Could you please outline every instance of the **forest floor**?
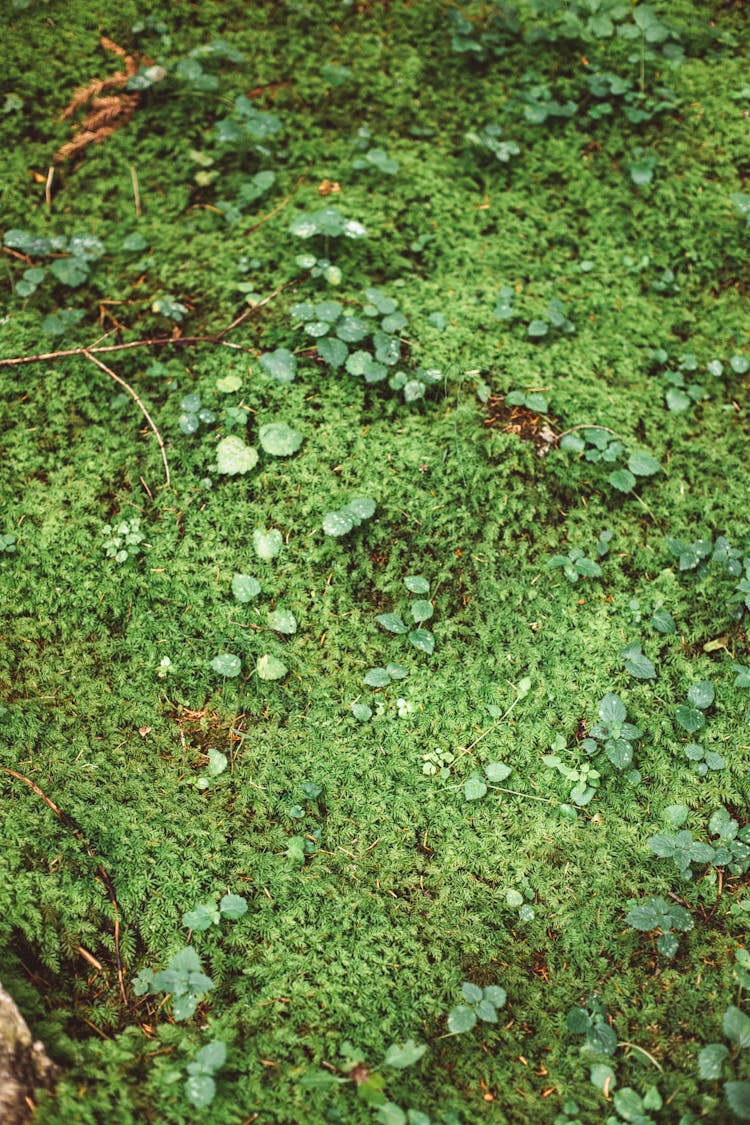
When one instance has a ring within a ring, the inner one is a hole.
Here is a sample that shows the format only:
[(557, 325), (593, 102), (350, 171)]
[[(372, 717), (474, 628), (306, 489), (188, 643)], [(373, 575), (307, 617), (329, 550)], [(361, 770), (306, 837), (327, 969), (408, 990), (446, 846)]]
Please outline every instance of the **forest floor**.
[(0, 960), (3, 982), (62, 1071), (55, 1093), (40, 1096), (39, 1125), (132, 1123), (474, 1125), (478, 1122), (719, 1122), (750, 1119), (748, 973), (750, 737), (750, 530), (748, 526), (750, 16), (741, 3), (518, 3), (287, 1), (117, 4), (12, 2), (0, 99), (3, 318), (0, 322), (0, 595), (5, 610), (0, 628)]

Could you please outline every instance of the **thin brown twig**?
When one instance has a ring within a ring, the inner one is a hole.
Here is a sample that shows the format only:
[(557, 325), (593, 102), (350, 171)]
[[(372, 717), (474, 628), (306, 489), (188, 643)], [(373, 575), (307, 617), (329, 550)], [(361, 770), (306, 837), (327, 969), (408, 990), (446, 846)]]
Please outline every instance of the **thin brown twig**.
[(124, 1004), (128, 1004), (124, 980), (124, 972), (120, 949), (120, 925), (119, 921), (120, 911), (112, 879), (87, 841), (82, 829), (72, 817), (62, 811), (58, 805), (47, 796), (35, 782), (12, 768), (0, 764), (0, 770), (28, 786), (55, 814), (64, 826), (72, 832), (88, 856), (94, 860), (97, 866), (97, 872), (104, 886), (113, 910), (114, 924), (114, 948), (117, 973), (121, 996)]
[(88, 350), (84, 349), (82, 354), (106, 373), (129, 393), (138, 406), (157, 439), (160, 449), (165, 470), (166, 484), (170, 486), (170, 472), (164, 442), (157, 427), (150, 415), (145, 405), (136, 392), (129, 384)]
[(0, 367), (16, 366), (34, 362), (49, 361), (79, 355), (91, 355), (117, 352), (145, 347), (184, 346), (200, 343), (207, 343), (229, 347), (240, 350), (252, 350), (223, 340), (225, 335), (272, 300), (288, 287), (297, 283), (298, 279), (294, 278), (279, 287), (260, 301), (252, 305), (227, 326), (216, 333), (181, 337), (152, 337), (124, 343), (100, 346), (94, 345), (87, 345), (50, 352), (0, 359)]

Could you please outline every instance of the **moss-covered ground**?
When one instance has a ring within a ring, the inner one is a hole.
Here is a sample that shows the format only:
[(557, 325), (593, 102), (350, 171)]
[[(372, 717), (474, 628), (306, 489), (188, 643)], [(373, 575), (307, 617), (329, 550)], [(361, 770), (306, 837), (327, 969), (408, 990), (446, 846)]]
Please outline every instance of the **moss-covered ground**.
[[(10, 4), (2, 79), (3, 358), (168, 336), (213, 336), (246, 310), (250, 314), (221, 340), (96, 353), (141, 398), (166, 446), (169, 486), (157, 439), (132, 397), (84, 353), (0, 369), (1, 817), (0, 954), (3, 980), (62, 1069), (56, 1092), (40, 1096), (39, 1125), (151, 1122), (402, 1124), (499, 1122), (728, 1121), (741, 1103), (748, 1062), (722, 1023), (728, 1005), (742, 1007), (742, 945), (750, 910), (743, 849), (707, 862), (722, 808), (744, 829), (750, 785), (750, 656), (743, 602), (750, 594), (748, 511), (748, 172), (748, 16), (742, 4), (677, 1), (593, 21), (585, 4), (521, 4), (515, 21), (493, 5), (317, 0), (134, 4)], [(373, 383), (316, 355), (318, 312), (293, 317), (294, 305), (334, 300), (377, 329), (392, 300), (406, 320), (387, 324), (401, 354)], [(100, 37), (119, 45), (147, 75), (128, 123), (55, 164), (85, 111), (60, 119), (76, 90), (127, 65)], [(175, 1020), (171, 999), (133, 986), (139, 972), (160, 970), (189, 943), (214, 984), (190, 1019)], [(693, 920), (671, 958), (625, 917), (657, 895)], [(507, 990), (497, 1021), (447, 1034), (464, 982)], [(632, 763), (589, 740), (608, 692), (620, 698), (633, 725)], [(185, 1069), (208, 1042), (228, 1047), (210, 1105), (193, 1105)], [(414, 597), (433, 604), (431, 656), (375, 619), (399, 613), (410, 630)], [(247, 899), (245, 916), (190, 934), (182, 914), (231, 893)], [(366, 228), (366, 237), (299, 236), (290, 227), (327, 206)], [(689, 880), (648, 841), (680, 830), (699, 843)], [(324, 516), (368, 496), (376, 512), (342, 537), (324, 534)], [(274, 421), (294, 427), (303, 443), (290, 457), (266, 452), (258, 431)], [(248, 473), (219, 472), (228, 435), (259, 451)], [(296, 356), (296, 379), (275, 381), (259, 358), (284, 348)], [(428, 1049), (410, 1068), (383, 1064), (387, 1048), (411, 1039)], [(124, 562), (105, 549), (119, 526), (141, 522)], [(549, 561), (576, 549), (595, 565), (575, 580)], [(214, 417), (189, 434), (182, 399), (194, 394)], [(113, 907), (97, 866), (107, 871), (117, 900), (124, 994), (118, 980)], [(281, 532), (280, 553), (264, 560), (253, 545), (258, 528)], [(368, 671), (392, 663), (408, 672), (384, 688), (364, 684)], [(709, 1042), (730, 1048), (712, 1078), (697, 1054)], [(235, 574), (256, 577), (261, 592), (247, 602), (232, 594)], [(223, 677), (211, 664), (220, 653), (240, 658), (240, 674)], [(257, 675), (262, 655), (284, 663), (278, 680)], [(276, 610), (294, 614), (296, 633), (274, 630)], [(575, 782), (588, 768), (601, 774), (589, 794)], [(409, 575), (430, 583), (421, 597), (404, 586)], [(638, 644), (649, 664), (621, 655)]]

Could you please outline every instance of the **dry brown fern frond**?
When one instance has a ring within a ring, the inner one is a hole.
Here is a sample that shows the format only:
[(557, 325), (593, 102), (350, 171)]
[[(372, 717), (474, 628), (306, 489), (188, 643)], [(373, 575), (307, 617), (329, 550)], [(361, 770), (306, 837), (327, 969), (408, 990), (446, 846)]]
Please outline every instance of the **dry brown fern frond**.
[[(105, 78), (94, 78), (85, 86), (77, 89), (62, 114), (63, 119), (70, 119), (81, 109), (88, 106), (88, 111), (77, 126), (74, 136), (54, 154), (53, 161), (59, 163), (84, 150), (89, 144), (101, 142), (132, 119), (140, 100), (139, 92), (124, 92), (128, 80), (138, 72), (139, 66), (137, 59), (104, 35), (100, 40), (101, 46), (124, 59), (124, 68)], [(109, 93), (118, 89), (121, 93)]]

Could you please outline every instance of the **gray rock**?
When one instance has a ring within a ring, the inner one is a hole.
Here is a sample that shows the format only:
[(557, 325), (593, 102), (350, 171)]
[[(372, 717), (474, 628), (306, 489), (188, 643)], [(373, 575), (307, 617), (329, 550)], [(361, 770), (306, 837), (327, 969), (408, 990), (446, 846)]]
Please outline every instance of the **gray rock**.
[(34, 1092), (41, 1087), (51, 1087), (54, 1083), (57, 1069), (48, 1057), (42, 1043), (34, 1040), (28, 1027), (11, 997), (0, 984), (0, 1121), (5, 1125), (25, 1125), (32, 1119), (35, 1107)]

